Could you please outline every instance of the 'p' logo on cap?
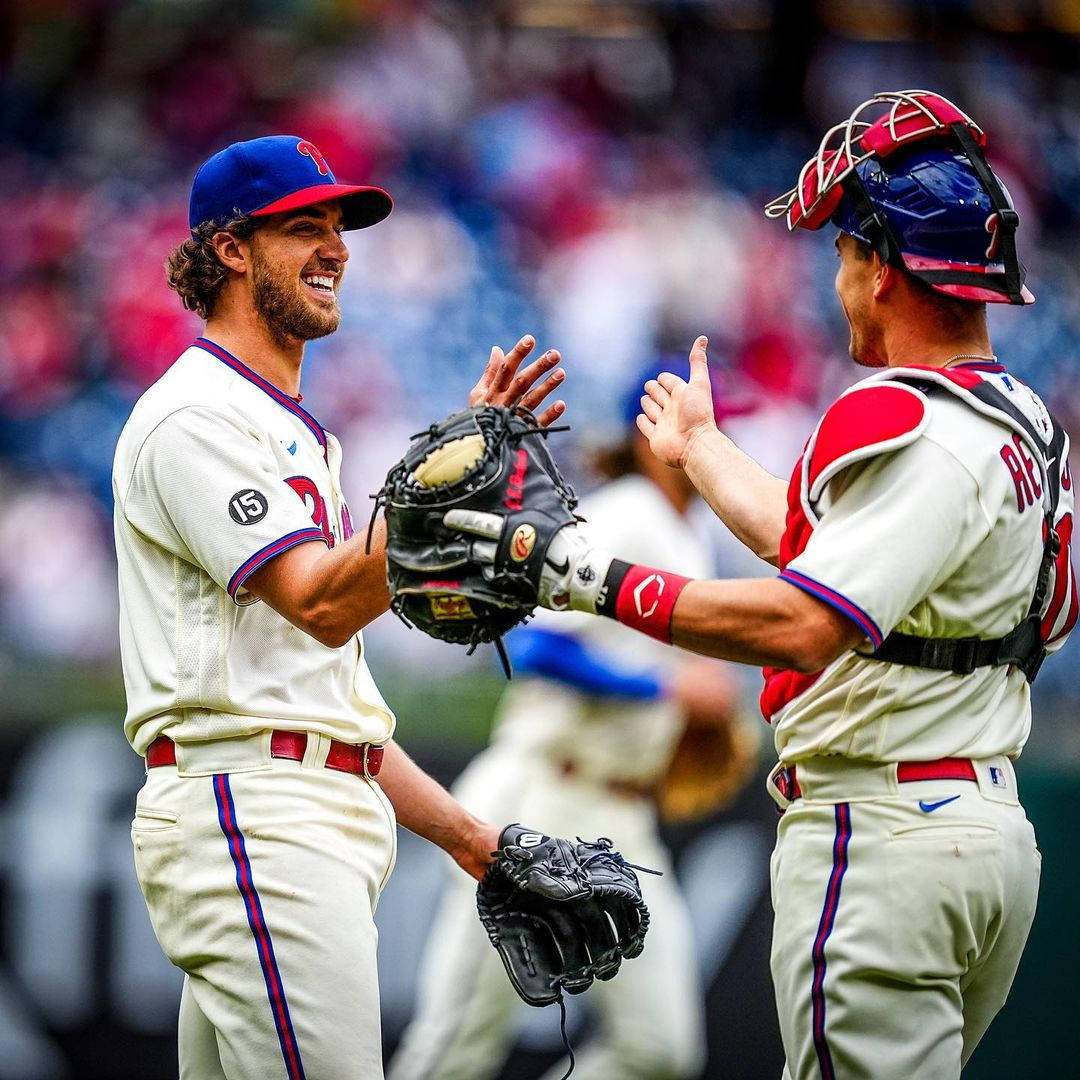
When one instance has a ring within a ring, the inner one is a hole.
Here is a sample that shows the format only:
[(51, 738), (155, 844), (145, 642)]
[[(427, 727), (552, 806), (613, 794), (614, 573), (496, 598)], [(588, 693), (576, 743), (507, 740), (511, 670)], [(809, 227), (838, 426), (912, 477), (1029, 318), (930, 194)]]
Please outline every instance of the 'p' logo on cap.
[[(212, 156), (200, 167), (193, 182), (189, 204), (189, 224), (193, 232), (204, 222), (223, 224), (240, 214), (258, 217), (298, 210), (331, 200), (338, 200), (342, 214), (341, 227), (346, 230), (366, 227), (381, 221), (390, 213), (393, 203), (388, 194), (379, 187), (340, 183), (322, 152), (310, 141), (293, 134), (266, 136), (232, 144)], [(305, 158), (316, 167), (314, 175)]]
[(309, 157), (314, 161), (322, 175), (329, 175), (330, 171), (325, 159), (322, 154), (314, 144), (305, 140), (299, 141), (296, 148), (299, 153)]

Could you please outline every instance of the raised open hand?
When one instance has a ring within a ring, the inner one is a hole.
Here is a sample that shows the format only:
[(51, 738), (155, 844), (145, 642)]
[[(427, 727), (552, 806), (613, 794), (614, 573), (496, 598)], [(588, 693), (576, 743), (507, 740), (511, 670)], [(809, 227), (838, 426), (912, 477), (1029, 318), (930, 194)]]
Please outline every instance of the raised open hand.
[(653, 455), (672, 467), (684, 468), (692, 445), (702, 434), (716, 431), (713, 399), (708, 369), (706, 350), (708, 342), (706, 337), (700, 336), (695, 341), (690, 354), (690, 376), (688, 382), (669, 372), (662, 373), (658, 379), (647, 381), (641, 403), (642, 413), (637, 418), (637, 426), (649, 441)]
[(549, 426), (565, 412), (565, 402), (557, 399), (541, 412), (537, 411), (542, 402), (560, 386), (565, 377), (564, 369), (554, 370), (562, 358), (558, 350), (550, 349), (519, 372), (521, 364), (535, 346), (535, 338), (526, 334), (507, 354), (498, 346), (493, 346), (486, 369), (470, 393), (468, 403), (470, 407), (487, 404), (508, 406), (521, 405), (535, 413), (541, 426)]

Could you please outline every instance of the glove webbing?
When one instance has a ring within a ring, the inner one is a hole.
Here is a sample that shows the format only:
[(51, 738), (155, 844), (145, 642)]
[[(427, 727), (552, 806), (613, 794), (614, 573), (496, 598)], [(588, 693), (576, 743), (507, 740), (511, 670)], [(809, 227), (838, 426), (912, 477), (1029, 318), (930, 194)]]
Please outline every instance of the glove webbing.
[[(620, 852), (610, 850), (612, 841), (602, 837), (595, 842), (601, 849), (582, 859), (582, 865), (586, 866), (600, 858), (612, 858), (620, 865), (657, 876), (663, 876), (663, 872), (631, 863), (622, 856)], [(560, 1009), (560, 1032), (569, 1060), (569, 1067), (559, 1080), (568, 1080), (575, 1068), (575, 1056), (566, 1031), (567, 1015), (565, 999), (560, 987), (557, 1001)], [(577, 837), (579, 843), (584, 843), (581, 838)]]

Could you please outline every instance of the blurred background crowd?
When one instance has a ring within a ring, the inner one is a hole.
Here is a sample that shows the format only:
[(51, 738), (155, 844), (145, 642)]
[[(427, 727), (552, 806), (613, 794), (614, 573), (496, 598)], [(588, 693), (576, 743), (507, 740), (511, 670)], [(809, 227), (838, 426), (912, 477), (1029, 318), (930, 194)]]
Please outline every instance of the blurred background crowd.
[[(684, 355), (698, 332), (710, 335), (713, 377), (737, 406), (728, 433), (773, 471), (786, 475), (823, 405), (861, 374), (846, 359), (847, 330), (831, 287), (836, 257), (828, 237), (793, 236), (761, 214), (764, 202), (790, 187), (824, 131), (877, 89), (933, 88), (956, 100), (992, 135), (988, 153), (1021, 212), (1019, 243), (1038, 306), (990, 312), (996, 352), (1080, 438), (1080, 4), (1072, 0), (426, 0), (41, 0), (6, 5), (0, 24), (0, 737), (23, 749), (76, 716), (81, 734), (118, 730), (121, 711), (110, 483), (112, 447), (133, 402), (199, 331), (165, 285), (161, 262), (186, 233), (186, 197), (196, 165), (230, 141), (283, 131), (315, 141), (340, 178), (386, 186), (397, 206), (385, 224), (351, 236), (340, 332), (310, 346), (304, 373), (305, 406), (341, 439), (354, 518), (415, 430), (463, 403), (494, 342), (507, 347), (526, 331), (565, 354), (569, 432), (554, 447), (582, 490), (591, 487), (588, 453), (620, 437), (620, 406), (639, 371), (659, 354)], [(399, 713), (401, 741), (448, 778), (483, 737), (499, 683), (495, 664), (407, 633), (388, 616), (368, 634), (375, 673)], [(0, 1077), (122, 1075), (79, 1062), (70, 1031), (87, 1040), (99, 1008), (74, 1019), (41, 1006), (41, 971), (8, 917), (0, 1002), (46, 1037), (26, 1059), (44, 1071), (16, 1073), (0, 1052)], [(1080, 772), (1076, 642), (1040, 676), (1031, 760), (1054, 783)], [(10, 754), (0, 773), (7, 796), (4, 863), (10, 876), (22, 857), (11, 807), (25, 777)], [(712, 526), (718, 576), (757, 572), (718, 527)], [(109, 813), (122, 820), (130, 808), (120, 797)], [(722, 1075), (774, 1075), (729, 1067)], [(111, 1015), (116, 1031), (140, 1026)]]

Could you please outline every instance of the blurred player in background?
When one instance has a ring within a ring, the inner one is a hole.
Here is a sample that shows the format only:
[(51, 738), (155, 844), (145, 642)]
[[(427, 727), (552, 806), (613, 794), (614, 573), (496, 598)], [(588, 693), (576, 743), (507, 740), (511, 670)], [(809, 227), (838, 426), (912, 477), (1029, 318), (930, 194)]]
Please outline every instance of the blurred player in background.
[[(305, 342), (335, 332), (339, 322), (338, 292), (349, 254), (342, 231), (374, 225), (391, 213), (391, 198), (378, 188), (339, 184), (316, 146), (298, 137), (274, 136), (231, 145), (201, 166), (191, 190), (190, 237), (168, 259), (169, 284), (206, 320), (206, 330), (136, 405), (118, 443), (114, 467), (115, 527), (121, 601), (121, 643), (127, 702), (126, 734), (148, 765), (132, 828), (136, 868), (156, 935), (167, 957), (185, 973), (178, 1024), (181, 1080), (374, 1080), (382, 1074), (374, 908), (396, 857), (395, 819), (447, 851), (472, 879), (483, 873), (500, 833), (467, 813), (392, 742), (395, 720), (368, 671), (360, 630), (389, 606), (381, 525), (369, 552), (353, 527), (340, 485), (341, 445), (301, 405), (300, 380)], [(534, 342), (525, 337), (506, 358), (497, 348), (469, 401), (539, 405), (561, 376), (536, 384), (559, 360), (552, 352), (515, 374)], [(563, 408), (555, 402), (539, 418), (548, 424)]]
[[(507, 638), (516, 677), (502, 698), (490, 747), (470, 764), (453, 791), (470, 811), (483, 817), (527, 820), (548, 831), (602, 832), (664, 877), (640, 876), (652, 917), (646, 949), (614, 982), (595, 982), (588, 997), (597, 1019), (595, 1035), (579, 1054), (574, 1075), (585, 1080), (676, 1080), (698, 1076), (705, 1057), (703, 999), (688, 913), (658, 831), (658, 811), (683, 820), (718, 808), (741, 787), (757, 757), (755, 731), (739, 708), (737, 680), (723, 664), (678, 653), (616, 624), (575, 615), (572, 619), (540, 612), (536, 620)], [(484, 1080), (499, 1073), (513, 1045), (520, 1004), (476, 919), (474, 891), (466, 878), (449, 882), (439, 916), (429, 935), (415, 1015), (388, 1070), (389, 1080)], [(665, 369), (662, 365), (641, 373), (623, 407), (624, 440), (598, 457), (597, 466), (611, 480), (582, 501), (591, 534), (638, 559), (677, 566), (686, 574), (708, 574), (710, 561), (706, 540), (688, 519), (698, 495), (684, 473), (658, 461), (634, 425), (641, 383)], [(716, 417), (725, 416), (725, 402), (716, 401)]]

